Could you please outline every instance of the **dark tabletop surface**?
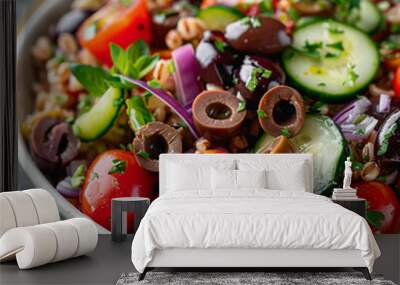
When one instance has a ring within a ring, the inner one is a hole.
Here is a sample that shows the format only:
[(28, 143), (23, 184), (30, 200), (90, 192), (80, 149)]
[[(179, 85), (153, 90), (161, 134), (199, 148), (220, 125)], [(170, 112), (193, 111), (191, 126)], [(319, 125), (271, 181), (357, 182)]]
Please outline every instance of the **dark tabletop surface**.
[(30, 284), (34, 285), (38, 284), (115, 284), (122, 273), (131, 272), (135, 271), (130, 257), (132, 237), (130, 236), (126, 241), (118, 243), (112, 242), (110, 235), (100, 235), (98, 244), (95, 250), (86, 256), (83, 256), (26, 270), (19, 270), (16, 261), (9, 262), (0, 264), (0, 285)]

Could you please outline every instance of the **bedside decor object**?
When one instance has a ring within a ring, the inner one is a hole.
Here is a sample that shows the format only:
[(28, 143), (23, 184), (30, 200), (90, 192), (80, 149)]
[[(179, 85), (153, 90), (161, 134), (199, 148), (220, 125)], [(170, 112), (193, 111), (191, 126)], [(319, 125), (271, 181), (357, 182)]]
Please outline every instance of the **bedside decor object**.
[(27, 269), (62, 260), (83, 255), (95, 249), (97, 243), (98, 235), (96, 226), (91, 220), (82, 218), (73, 219), (51, 223), (25, 227), (18, 227), (7, 231), (0, 239), (0, 262), (16, 259), (20, 269)]
[(351, 170), (352, 162), (350, 161), (350, 157), (347, 157), (347, 159), (345, 162), (344, 178), (343, 183), (343, 189), (347, 190), (348, 189), (353, 189), (351, 188), (352, 174), (352, 168)]
[(357, 198), (348, 199), (344, 198), (332, 198), (333, 202), (340, 205), (345, 208), (355, 213), (356, 213), (362, 217), (365, 218), (366, 214), (366, 201), (365, 199)]
[(332, 199), (345, 200), (352, 200), (357, 199), (357, 190), (351, 187), (352, 175), (352, 163), (349, 157), (348, 156), (345, 162), (344, 178), (343, 183), (343, 188), (334, 188), (333, 194), (332, 195)]
[(150, 204), (150, 200), (148, 198), (134, 197), (127, 197), (123, 198), (116, 198), (112, 199), (112, 241), (123, 241), (126, 239), (127, 231), (127, 213), (130, 212), (134, 214), (134, 230), (135, 233)]

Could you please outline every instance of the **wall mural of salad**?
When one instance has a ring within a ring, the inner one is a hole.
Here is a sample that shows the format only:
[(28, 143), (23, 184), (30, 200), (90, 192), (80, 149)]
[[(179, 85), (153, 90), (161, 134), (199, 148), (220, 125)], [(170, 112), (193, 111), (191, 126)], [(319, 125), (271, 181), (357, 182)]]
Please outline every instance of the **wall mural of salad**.
[(313, 153), (315, 158), (315, 193), (329, 196), (341, 180), (344, 158), (349, 155), (353, 164), (353, 184), (358, 190), (358, 195), (368, 201), (368, 222), (376, 233), (400, 233), (400, 6), (396, 1), (342, 0), (289, 0), (237, 1), (211, 0), (198, 1), (144, 0), (75, 0), (70, 10), (50, 30), (48, 36), (40, 37), (32, 48), (37, 70), (37, 80), (33, 87), (36, 98), (35, 111), (23, 122), (22, 131), (38, 166), (60, 193), (84, 213), (110, 230), (110, 201), (112, 197), (129, 196), (157, 197), (158, 156), (162, 153), (199, 153), (204, 154), (227, 153)]

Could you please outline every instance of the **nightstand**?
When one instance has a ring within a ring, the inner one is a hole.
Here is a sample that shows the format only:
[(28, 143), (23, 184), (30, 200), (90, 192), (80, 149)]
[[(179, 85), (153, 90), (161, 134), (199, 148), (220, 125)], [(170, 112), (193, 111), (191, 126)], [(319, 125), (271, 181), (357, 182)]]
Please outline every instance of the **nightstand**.
[(127, 213), (130, 212), (134, 214), (134, 233), (135, 233), (150, 204), (150, 200), (148, 198), (136, 197), (123, 197), (121, 198), (113, 198), (111, 203), (112, 205), (112, 213), (111, 222), (112, 226), (111, 235), (113, 241), (122, 241), (126, 240), (127, 236)]
[(340, 205), (345, 208), (358, 214), (364, 218), (365, 218), (366, 214), (366, 201), (365, 199), (357, 198), (355, 199), (332, 199), (333, 202)]

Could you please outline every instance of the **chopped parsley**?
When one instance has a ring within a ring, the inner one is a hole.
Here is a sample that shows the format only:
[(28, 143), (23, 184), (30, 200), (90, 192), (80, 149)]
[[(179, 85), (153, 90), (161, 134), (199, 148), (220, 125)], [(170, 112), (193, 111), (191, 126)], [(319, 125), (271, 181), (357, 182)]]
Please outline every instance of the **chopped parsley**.
[(259, 118), (266, 118), (267, 117), (266, 113), (262, 110), (257, 110), (257, 114)]
[(264, 68), (258, 67), (254, 67), (251, 72), (251, 74), (249, 78), (246, 83), (246, 88), (250, 90), (250, 91), (254, 91), (256, 88), (259, 82), (259, 77), (269, 78), (272, 74), (273, 73), (269, 70)]
[(342, 51), (344, 51), (343, 43), (340, 41), (332, 43), (329, 44), (326, 44), (327, 48), (328, 47)]
[(287, 128), (283, 128), (281, 131), (281, 133), (283, 136), (288, 137), (290, 136), (290, 132)]
[(246, 110), (246, 102), (242, 100), (240, 100), (237, 108), (237, 112), (241, 112), (245, 110)]
[(224, 52), (225, 50), (226, 44), (222, 41), (218, 39), (214, 41), (214, 45), (216, 49), (220, 52)]
[(384, 136), (384, 139), (377, 153), (379, 155), (383, 155), (387, 152), (389, 145), (389, 141), (392, 136), (394, 136), (398, 126), (397, 124), (393, 124), (388, 131)]
[(307, 40), (306, 40), (302, 51), (308, 55), (312, 57), (320, 57), (320, 50), (323, 46), (323, 45), (322, 41), (315, 42), (311, 43)]
[(359, 130), (358, 128), (355, 132), (356, 135), (363, 136), (365, 134), (365, 130), (361, 128)]
[(341, 55), (339, 54), (341, 53), (336, 53), (328, 52), (325, 54), (325, 58), (335, 58)]
[(355, 71), (355, 67), (357, 67), (353, 64), (348, 64), (347, 67), (347, 78), (343, 83), (343, 85), (347, 85), (352, 87), (354, 86), (356, 81), (359, 77), (359, 76)]
[(245, 17), (240, 21), (245, 25), (251, 25), (252, 28), (256, 28), (261, 26), (261, 24), (260, 20), (256, 17)]
[(81, 165), (79, 165), (71, 177), (71, 186), (75, 188), (77, 188), (81, 186), (85, 179), (85, 167), (82, 163)]
[(91, 181), (95, 179), (100, 177), (98, 173), (97, 172), (93, 172), (90, 178)]
[(123, 160), (115, 159), (113, 160), (112, 161), (112, 166), (108, 173), (109, 174), (114, 174), (118, 173), (119, 174), (123, 174), (125, 171), (126, 166), (126, 162)]
[(146, 159), (150, 158), (150, 154), (147, 152), (142, 150), (138, 152), (137, 155), (141, 157)]
[(325, 87), (326, 85), (326, 83), (322, 82), (321, 82), (317, 84), (319, 85), (317, 86)]

